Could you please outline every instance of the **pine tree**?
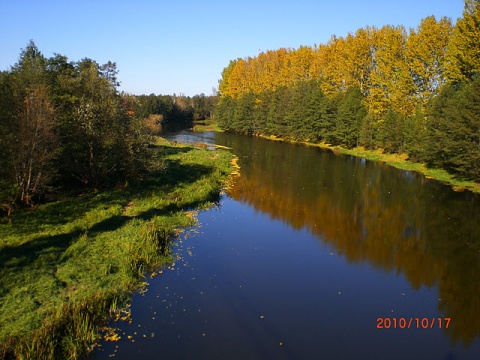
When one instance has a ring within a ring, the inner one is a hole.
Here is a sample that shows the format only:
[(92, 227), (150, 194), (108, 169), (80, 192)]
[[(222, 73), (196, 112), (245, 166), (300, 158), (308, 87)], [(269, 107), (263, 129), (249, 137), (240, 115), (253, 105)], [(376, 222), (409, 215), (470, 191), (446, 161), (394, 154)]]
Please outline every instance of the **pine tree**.
[(347, 147), (348, 149), (359, 145), (360, 131), (363, 119), (366, 115), (366, 109), (363, 104), (363, 99), (359, 87), (351, 87), (346, 92), (339, 106), (336, 124), (335, 139), (337, 143)]

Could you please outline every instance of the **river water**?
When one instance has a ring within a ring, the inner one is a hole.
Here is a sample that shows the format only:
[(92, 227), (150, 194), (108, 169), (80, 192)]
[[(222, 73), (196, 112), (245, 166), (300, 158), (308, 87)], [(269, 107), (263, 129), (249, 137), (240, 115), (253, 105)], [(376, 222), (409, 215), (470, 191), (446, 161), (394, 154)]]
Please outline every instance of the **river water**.
[(131, 309), (132, 323), (116, 322), (121, 339), (116, 342), (103, 342), (95, 353), (95, 359), (458, 359), (480, 359), (480, 196), (467, 192), (454, 192), (448, 187), (418, 174), (311, 147), (299, 146), (228, 134), (182, 132), (171, 137), (179, 142), (219, 144), (233, 148), (232, 152), (238, 156), (241, 173), (234, 186), (213, 208), (198, 214), (199, 225), (182, 233), (174, 246), (176, 261), (158, 276), (150, 279), (147, 293), (134, 295)]

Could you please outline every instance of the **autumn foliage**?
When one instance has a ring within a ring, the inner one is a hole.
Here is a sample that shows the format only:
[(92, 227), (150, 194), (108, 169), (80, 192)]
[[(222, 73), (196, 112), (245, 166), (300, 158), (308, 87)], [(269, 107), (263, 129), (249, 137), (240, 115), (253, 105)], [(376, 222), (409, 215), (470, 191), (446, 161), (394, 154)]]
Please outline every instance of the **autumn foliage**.
[[(467, 0), (463, 16), (455, 25), (447, 17), (437, 20), (433, 15), (423, 19), (417, 28), (408, 30), (403, 26), (364, 27), (344, 37), (332, 36), (328, 43), (312, 46), (302, 46), (297, 49), (281, 49), (262, 52), (255, 57), (232, 60), (223, 71), (219, 86), (220, 98), (216, 113), (217, 118), (225, 130), (242, 134), (275, 136), (300, 141), (324, 142), (347, 147), (363, 146), (367, 148), (382, 148), (389, 152), (406, 153), (416, 160), (443, 167), (466, 178), (479, 181), (477, 166), (480, 161), (478, 136), (460, 144), (452, 144), (458, 140), (449, 137), (460, 122), (468, 133), (478, 133), (480, 114), (472, 102), (477, 97), (478, 81), (480, 42), (480, 2), (473, 0)], [(441, 91), (462, 92), (457, 96), (467, 102), (468, 115), (446, 108), (456, 106), (443, 95)], [(436, 152), (430, 148), (432, 143), (445, 144), (456, 153), (445, 154), (445, 148)], [(449, 115), (441, 117), (438, 112), (448, 112)], [(461, 121), (467, 115), (472, 121)], [(439, 135), (439, 120), (443, 133)], [(458, 154), (467, 151), (469, 156)]]

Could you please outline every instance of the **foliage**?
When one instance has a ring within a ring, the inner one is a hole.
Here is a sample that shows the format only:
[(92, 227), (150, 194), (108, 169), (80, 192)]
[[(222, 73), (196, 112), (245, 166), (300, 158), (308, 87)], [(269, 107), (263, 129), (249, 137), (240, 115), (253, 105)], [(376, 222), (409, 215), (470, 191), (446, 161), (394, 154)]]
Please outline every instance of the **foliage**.
[(101, 65), (90, 59), (83, 59), (77, 62), (69, 62), (66, 57), (58, 55), (46, 60), (32, 40), (21, 53), (17, 63), (0, 77), (0, 140), (4, 154), (1, 160), (0, 205), (9, 212), (14, 205), (30, 205), (40, 201), (54, 190), (70, 187), (74, 184), (89, 189), (105, 187), (137, 175), (142, 171), (146, 158), (146, 140), (142, 123), (132, 110), (129, 98), (117, 92), (116, 64), (111, 62)]
[(215, 95), (209, 96), (202, 94), (191, 97), (180, 95), (155, 95), (155, 94), (135, 96), (135, 114), (139, 117), (145, 119), (152, 115), (159, 116), (156, 123), (150, 122), (150, 126), (159, 126), (162, 130), (172, 130), (184, 128), (190, 128), (195, 120), (204, 120), (212, 118), (219, 98)]
[(220, 96), (216, 117), (224, 130), (246, 134), (273, 136), (291, 140), (321, 142), (350, 148), (362, 146), (368, 149), (382, 149), (390, 153), (406, 154), (415, 160), (445, 169), (453, 174), (480, 182), (478, 174), (478, 111), (477, 102), (480, 32), (480, 3), (476, 0), (466, 0), (464, 13), (454, 26), (449, 18), (436, 19), (433, 15), (422, 19), (418, 27), (408, 32), (403, 26), (366, 27), (344, 37), (332, 36), (327, 43), (309, 47), (303, 46), (297, 49), (280, 49), (261, 52), (257, 57), (232, 60), (223, 71), (219, 86)]
[(429, 165), (438, 166), (459, 174), (464, 178), (480, 182), (480, 78), (476, 78), (472, 83), (463, 83), (455, 85), (449, 84), (443, 88), (439, 95), (433, 100), (430, 110), (430, 123), (427, 141), (428, 146), (425, 152), (425, 159)]
[(463, 13), (463, 17), (458, 19), (454, 29), (452, 38), (448, 46), (447, 57), (447, 75), (450, 81), (454, 82), (471, 81), (480, 71), (480, 3), (476, 0), (465, 0), (465, 5)]

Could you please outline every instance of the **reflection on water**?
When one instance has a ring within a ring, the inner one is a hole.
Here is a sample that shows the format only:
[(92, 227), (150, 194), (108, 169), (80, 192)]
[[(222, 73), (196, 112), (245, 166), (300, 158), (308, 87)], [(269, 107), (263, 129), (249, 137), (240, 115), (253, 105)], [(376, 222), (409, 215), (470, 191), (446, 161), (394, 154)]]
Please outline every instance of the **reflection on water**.
[[(480, 198), (470, 193), (455, 193), (445, 186), (414, 173), (348, 156), (339, 156), (322, 150), (226, 134), (201, 134), (184, 133), (175, 136), (177, 141), (190, 143), (205, 142), (229, 146), (239, 158), (241, 174), (227, 197), (222, 198), (219, 207), (199, 214), (200, 232), (177, 246), (179, 258), (171, 270), (152, 280), (146, 296), (135, 296), (132, 306), (133, 323), (121, 325), (124, 336), (118, 344), (103, 344), (104, 352), (96, 352), (99, 359), (111, 355), (128, 359), (142, 354), (144, 359), (162, 357), (168, 359), (308, 359), (312, 358), (399, 359), (477, 359), (480, 352)], [(450, 317), (449, 329), (376, 329), (376, 317)]]
[(342, 251), (343, 256), (350, 262), (368, 262), (376, 268), (386, 271), (404, 274), (415, 289), (425, 286), (438, 286), (440, 301), (439, 309), (444, 315), (455, 319), (448, 332), (453, 340), (460, 340), (467, 344), (480, 335), (480, 250), (480, 197), (469, 192), (457, 193), (437, 182), (425, 180), (423, 176), (407, 171), (400, 171), (383, 164), (368, 162), (359, 158), (335, 155), (328, 151), (289, 145), (225, 134), (218, 134), (216, 140), (232, 148), (239, 157), (242, 175), (231, 192), (232, 197), (287, 223), (297, 229), (305, 228)]

